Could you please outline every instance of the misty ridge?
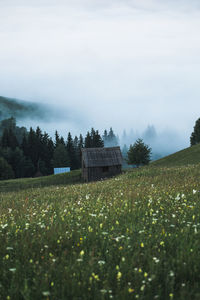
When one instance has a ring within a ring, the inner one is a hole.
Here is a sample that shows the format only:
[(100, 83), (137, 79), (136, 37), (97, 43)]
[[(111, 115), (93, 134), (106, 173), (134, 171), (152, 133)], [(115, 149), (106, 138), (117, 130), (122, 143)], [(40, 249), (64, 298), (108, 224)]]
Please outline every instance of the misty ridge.
[[(146, 129), (142, 131), (131, 129), (128, 132), (124, 129), (121, 135), (115, 132), (114, 133), (113, 137), (108, 140), (104, 140), (105, 147), (110, 147), (118, 145), (121, 147), (123, 153), (126, 154), (131, 144), (134, 144), (137, 139), (139, 138), (143, 139), (144, 142), (151, 147), (152, 151), (151, 159), (155, 160), (175, 152), (184, 148), (188, 146), (184, 139), (174, 130), (168, 130), (158, 131), (154, 125), (148, 125)], [(0, 121), (8, 118), (13, 117), (17, 120), (17, 124), (20, 121), (32, 120), (33, 126), (34, 127), (36, 121), (38, 126), (42, 123), (44, 127), (44, 123), (48, 124), (47, 128), (51, 128), (51, 123), (56, 122), (62, 122), (63, 129), (61, 135), (65, 129), (65, 123), (71, 118), (76, 123), (80, 123), (80, 119), (78, 114), (70, 112), (70, 110), (66, 112), (66, 110), (62, 111), (58, 108), (47, 104), (42, 104), (29, 102), (21, 100), (4, 97), (0, 96)], [(86, 120), (89, 116), (80, 116)], [(54, 131), (58, 128), (55, 128), (51, 131), (50, 136)], [(83, 131), (80, 133), (84, 135)], [(188, 145), (189, 143), (189, 137), (188, 139)], [(25, 126), (27, 124), (22, 124)]]
[[(10, 98), (6, 97), (0, 96), (0, 120), (6, 119), (12, 117), (13, 117), (18, 121), (25, 120), (29, 119), (38, 121), (42, 120), (46, 122), (50, 122), (56, 118), (58, 118), (58, 120), (63, 120), (66, 116), (66, 111), (64, 112), (60, 109), (58, 107), (54, 107), (53, 105), (37, 103), (29, 102), (23, 100)], [(68, 112), (67, 115), (70, 116), (70, 112)]]

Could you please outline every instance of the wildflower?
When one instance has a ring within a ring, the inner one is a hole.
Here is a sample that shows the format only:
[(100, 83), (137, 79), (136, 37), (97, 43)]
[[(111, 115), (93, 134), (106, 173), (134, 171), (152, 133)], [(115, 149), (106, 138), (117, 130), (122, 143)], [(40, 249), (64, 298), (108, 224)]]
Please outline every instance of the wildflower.
[(133, 293), (134, 291), (134, 289), (130, 288), (128, 290), (129, 293)]
[(81, 258), (77, 259), (77, 262), (82, 262), (83, 260), (84, 259)]
[(140, 248), (144, 248), (144, 243), (142, 242), (140, 246), (142, 247)]
[(84, 255), (84, 251), (82, 250), (80, 253), (81, 257), (82, 256)]
[(96, 214), (92, 214), (91, 212), (90, 216), (94, 217), (98, 216)]
[(13, 250), (13, 247), (7, 247), (6, 250)]
[(91, 226), (88, 226), (88, 230), (89, 232), (93, 232), (93, 230)]
[(50, 296), (50, 292), (48, 291), (43, 291), (42, 294), (44, 296)]
[(172, 299), (174, 295), (172, 294), (174, 293), (170, 293), (169, 295), (170, 299)]
[(122, 273), (119, 271), (117, 274), (117, 280), (120, 280), (122, 276)]
[(100, 281), (99, 276), (97, 274), (93, 273), (92, 272), (92, 276), (95, 280)]
[(16, 268), (11, 268), (8, 270), (14, 273), (16, 270)]
[(122, 257), (122, 262), (125, 262), (125, 257)]
[(140, 289), (142, 291), (144, 291), (145, 287), (145, 285), (142, 285)]
[(148, 275), (148, 273), (146, 271), (144, 274), (144, 277), (147, 277)]
[(105, 261), (101, 260), (99, 261), (98, 262), (98, 263), (100, 266), (105, 264)]
[(159, 262), (159, 259), (155, 257), (153, 257), (154, 262), (157, 263)]

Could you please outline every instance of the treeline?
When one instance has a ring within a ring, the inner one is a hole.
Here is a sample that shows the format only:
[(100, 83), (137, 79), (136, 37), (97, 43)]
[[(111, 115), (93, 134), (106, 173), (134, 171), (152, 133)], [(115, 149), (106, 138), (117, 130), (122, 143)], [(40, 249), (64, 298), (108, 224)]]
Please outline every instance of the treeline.
[(39, 127), (35, 130), (31, 127), (29, 131), (24, 127), (20, 127), (16, 126), (16, 121), (13, 117), (0, 122), (0, 179), (4, 179), (28, 177), (33, 177), (53, 174), (53, 168), (58, 167), (69, 167), (73, 170), (81, 168), (81, 150), (84, 146), (88, 148), (95, 147), (114, 146), (118, 145), (118, 140), (111, 127), (109, 131), (105, 130), (103, 136), (100, 135), (99, 131), (92, 128), (90, 132), (89, 130), (84, 138), (82, 134), (73, 138), (69, 131), (66, 141), (56, 130), (54, 140), (45, 132), (43, 133)]

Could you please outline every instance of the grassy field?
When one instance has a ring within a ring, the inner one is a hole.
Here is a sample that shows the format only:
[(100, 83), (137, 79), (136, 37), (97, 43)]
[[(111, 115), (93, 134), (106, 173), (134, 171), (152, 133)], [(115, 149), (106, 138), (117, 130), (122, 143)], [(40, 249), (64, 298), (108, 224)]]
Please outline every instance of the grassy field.
[(55, 185), (66, 185), (70, 184), (81, 183), (82, 179), (81, 178), (81, 171), (79, 170), (75, 170), (77, 171), (72, 171), (69, 173), (60, 174), (41, 177), (33, 178), (16, 179), (10, 180), (0, 181), (0, 191), (3, 192), (16, 191), (20, 191), (25, 189), (38, 188)]
[(157, 166), (165, 166), (169, 167), (174, 166), (185, 166), (191, 164), (198, 164), (200, 161), (200, 144), (197, 144), (197, 145), (190, 147), (175, 153), (171, 155), (165, 157), (156, 161), (152, 162), (152, 165)]
[(200, 164), (195, 165), (171, 167), (152, 166), (131, 170), (116, 178), (95, 183), (70, 185), (62, 184), (41, 187), (37, 184), (28, 188), (12, 192), (0, 191), (0, 299), (32, 299), (60, 300), (69, 299), (194, 299), (200, 299), (200, 266), (199, 262), (200, 250)]

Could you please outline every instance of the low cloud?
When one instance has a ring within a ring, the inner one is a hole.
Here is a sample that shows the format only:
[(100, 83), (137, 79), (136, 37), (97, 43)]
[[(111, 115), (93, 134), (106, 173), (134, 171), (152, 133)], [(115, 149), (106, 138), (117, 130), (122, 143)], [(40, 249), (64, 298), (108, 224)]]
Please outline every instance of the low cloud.
[[(200, 94), (199, 83), (200, 22), (199, 1), (193, 1), (131, 0), (102, 1), (83, 0), (63, 1), (44, 0), (26, 1), (2, 0), (0, 4), (0, 36), (1, 40), (0, 57), (1, 72), (0, 77), (0, 90), (2, 95), (22, 99), (45, 105), (55, 105), (55, 119), (64, 121), (59, 123), (52, 120), (52, 132), (58, 124), (60, 131), (70, 130), (76, 134), (87, 131), (92, 126), (102, 131), (111, 126), (121, 135), (123, 128), (132, 128), (144, 131), (148, 124), (153, 124), (159, 132), (165, 130), (177, 132), (180, 137), (187, 141), (195, 121), (199, 116), (200, 105), (199, 100)], [(45, 109), (41, 112), (45, 116)]]

